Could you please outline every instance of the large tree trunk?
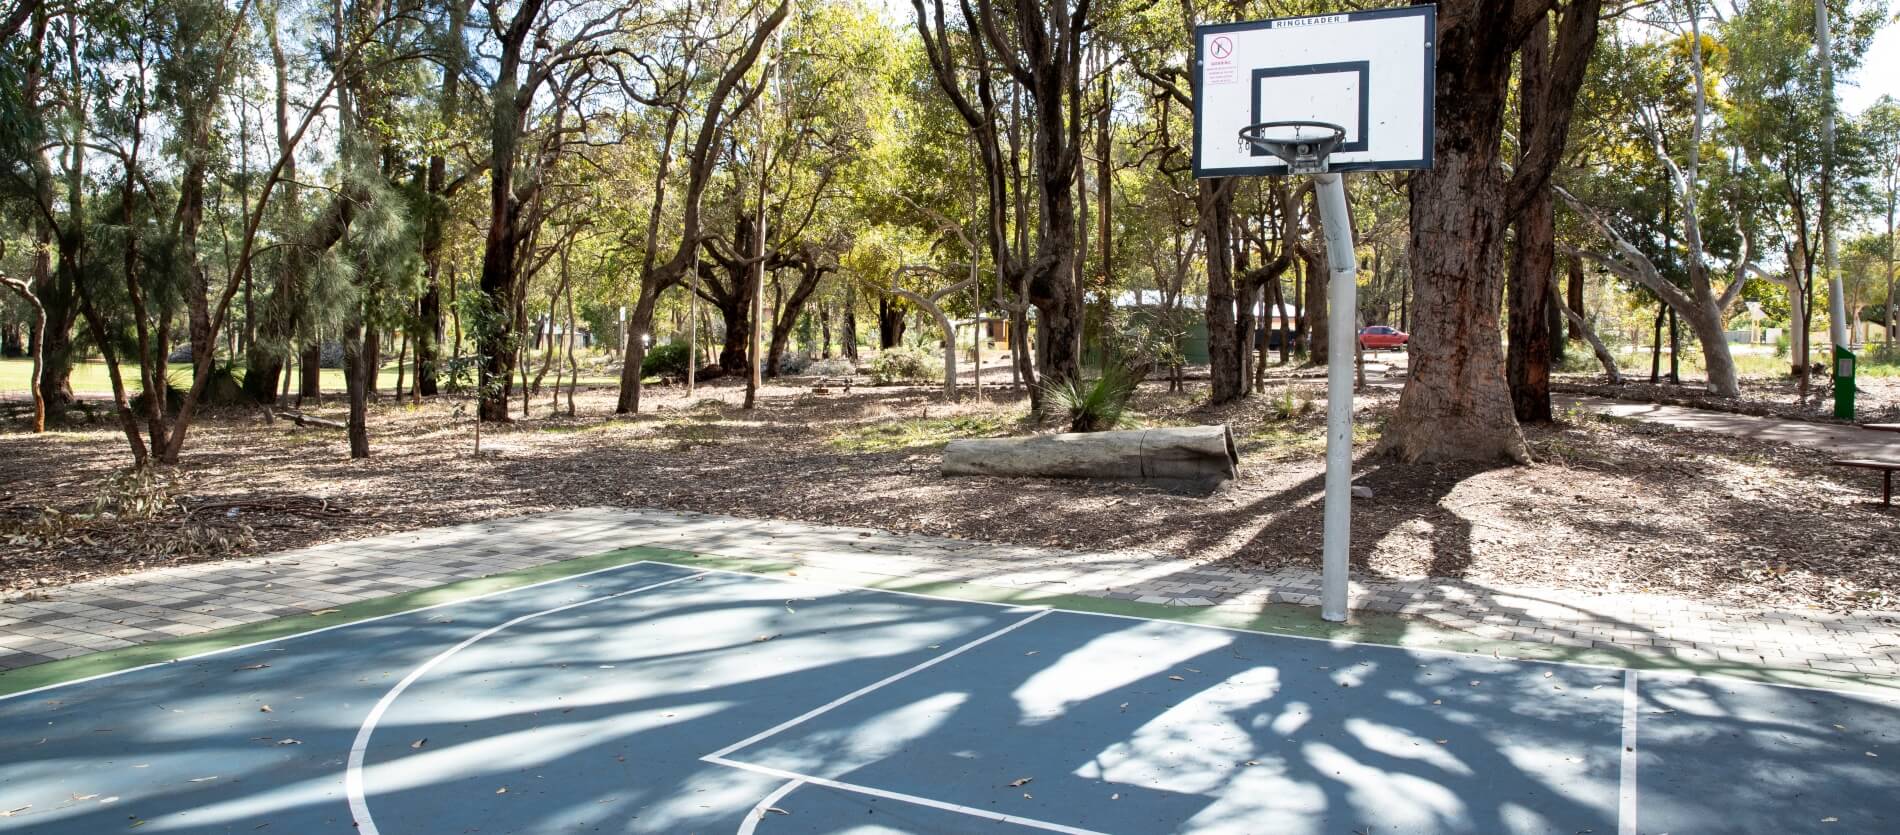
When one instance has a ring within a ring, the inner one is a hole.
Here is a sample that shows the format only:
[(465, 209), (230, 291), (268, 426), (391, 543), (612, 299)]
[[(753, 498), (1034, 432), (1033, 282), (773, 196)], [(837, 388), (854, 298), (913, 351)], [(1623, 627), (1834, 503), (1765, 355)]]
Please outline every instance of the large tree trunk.
[(857, 331), (855, 282), (846, 282), (845, 296), (840, 325), (840, 351), (842, 356), (854, 362), (858, 361), (858, 335)]
[(1243, 343), (1237, 334), (1236, 294), (1233, 277), (1232, 256), (1232, 201), (1237, 181), (1231, 178), (1199, 180), (1197, 184), (1198, 233), (1203, 237), (1207, 268), (1206, 321), (1210, 362), (1210, 402), (1214, 404), (1232, 402), (1246, 396), (1246, 385), (1242, 357)]
[(879, 345), (881, 350), (893, 348), (900, 345), (907, 325), (907, 316), (903, 305), (893, 299), (880, 296), (878, 303), (878, 319)]
[(1309, 351), (1309, 361), (1316, 366), (1324, 366), (1329, 363), (1330, 325), (1330, 302), (1329, 297), (1331, 272), (1319, 248), (1323, 248), (1323, 242), (1316, 242), (1314, 248), (1302, 248), (1301, 253), (1306, 263), (1305, 302), (1305, 316), (1310, 334)]
[[(417, 365), (416, 391), (423, 397), (438, 394), (438, 367), (444, 331), (442, 311), (442, 248), (449, 212), (446, 200), (446, 158), (438, 152), (429, 157), (425, 184), (426, 202), (421, 246), (426, 286), (418, 302), (418, 322), (413, 334)], [(442, 32), (446, 39), (438, 112), (447, 124), (456, 113), (465, 47), (463, 31), (471, 0), (453, 0), (448, 3), (449, 19)]]
[(38, 390), (48, 412), (58, 414), (71, 407), (76, 398), (71, 382), (71, 373), (77, 359), (71, 333), (80, 310), (74, 284), (77, 279), (77, 259), (80, 242), (75, 239), (69, 243), (63, 234), (59, 241), (59, 265), (51, 270), (44, 245), (34, 263), (34, 292), (45, 309), (47, 324), (42, 334), (29, 347), (41, 357), (42, 367), (37, 379)]
[(369, 329), (369, 336), (365, 337), (361, 310), (359, 306), (351, 312), (351, 319), (343, 328), (344, 373), (349, 412), (347, 425), (351, 459), (368, 458), (370, 454), (366, 419), (367, 415), (368, 388), (372, 385), (376, 372), (374, 357), (376, 336), (373, 328)]
[[(1408, 352), (1410, 369), (1397, 412), (1387, 425), (1378, 450), (1404, 461), (1489, 460), (1530, 461), (1529, 452), (1513, 412), (1498, 327), (1503, 280), (1500, 267), (1505, 189), (1498, 159), (1505, 102), (1516, 47), (1531, 24), (1515, 18), (1523, 13), (1514, 0), (1457, 0), (1439, 5), (1433, 169), (1415, 172), (1408, 181), (1411, 200), (1409, 251), (1418, 309)], [(1542, 6), (1534, 20), (1542, 26)]]
[(1554, 211), (1548, 190), (1533, 198), (1528, 210), (1516, 219), (1517, 238), (1509, 275), (1509, 313), (1508, 370), (1514, 413), (1519, 423), (1547, 423), (1552, 420), (1550, 382), (1553, 334), (1548, 315), (1552, 301), (1550, 290), (1554, 267)]
[(813, 254), (810, 262), (800, 264), (800, 278), (789, 297), (783, 301), (771, 331), (764, 373), (767, 377), (777, 377), (780, 373), (780, 365), (789, 341), (790, 335), (810, 297), (816, 289), (826, 269), (816, 263), (817, 256)]
[(296, 403), (300, 408), (307, 397), (313, 407), (322, 404), (321, 384), (322, 340), (314, 336), (303, 351), (299, 360), (299, 387)]
[[(84, 244), (83, 235), (77, 233), (85, 222), (80, 193), (72, 192), (68, 223), (74, 233), (68, 234), (56, 229), (51, 218), (55, 202), (54, 178), (47, 150), (34, 150), (28, 159), (33, 172), (34, 199), (39, 205), (32, 226), (35, 243), (31, 274), (32, 292), (42, 307), (46, 323), (39, 336), (30, 336), (30, 349), (40, 360), (40, 370), (29, 384), (34, 387), (46, 411), (60, 414), (76, 400), (69, 380), (75, 359), (71, 334), (82, 309), (79, 289), (75, 286), (78, 249)], [(30, 119), (41, 117), (44, 51), (51, 14), (40, 8), (31, 14), (27, 54), (31, 57), (23, 69), (19, 98)], [(59, 254), (58, 268), (54, 267), (51, 256), (56, 246)], [(30, 5), (23, 3), (17, 7), (24, 12)]]
[[(519, 88), (525, 41), (544, 4), (544, 0), (525, 0), (516, 11), (501, 40), (499, 61), (491, 92), (489, 173), (490, 183), (489, 219), (480, 282), (486, 308), (476, 335), (482, 362), (479, 420), (495, 422), (510, 422), (509, 403), (520, 339), (519, 251), (524, 235), (521, 225), (522, 198), (516, 192), (514, 176), (523, 128), (524, 91)], [(531, 73), (530, 89), (539, 83), (538, 77)]]
[[(1449, 148), (1441, 140), (1434, 170), (1412, 175), (1410, 256), (1415, 266), (1416, 298), (1421, 314), (1414, 321), (1408, 353), (1410, 369), (1397, 412), (1381, 440), (1380, 449), (1409, 462), (1480, 459), (1529, 460), (1529, 453), (1517, 422), (1505, 377), (1497, 323), (1502, 280), (1495, 262), (1501, 229), (1493, 206), (1500, 197), (1494, 155), (1470, 149)], [(1449, 95), (1440, 94), (1441, 120), (1447, 109)]]
[[(617, 414), (638, 413), (642, 391), (642, 368), (647, 351), (645, 335), (657, 304), (659, 293), (666, 285), (654, 280), (643, 280), (634, 308), (629, 317), (625, 362), (622, 372), (619, 395), (616, 410)], [(692, 361), (697, 364), (696, 351)]]
[[(192, 352), (194, 376), (200, 368), (209, 370), (211, 366), (199, 360), (214, 356), (216, 334), (212, 332), (211, 295), (208, 271), (199, 263), (196, 241), (203, 214), (203, 183), (205, 175), (204, 164), (194, 151), (180, 181), (176, 254), (186, 273), (188, 321), (188, 337)], [(189, 143), (201, 148), (209, 139), (201, 135)]]
[[(279, 398), (278, 379), (284, 372), (302, 306), (303, 271), (308, 262), (308, 247), (291, 247), (276, 258), (276, 278), (262, 304), (256, 306), (260, 321), (256, 323), (253, 339), (246, 349), (244, 386), (248, 397), (255, 403), (265, 406), (277, 405)], [(289, 66), (280, 38), (276, 15), (264, 15), (265, 32), (272, 56), (275, 86), (275, 126), (279, 153), (283, 154), (290, 146)], [(280, 217), (286, 219), (280, 232), (295, 235), (294, 225), (299, 215), (299, 193), (296, 154), (289, 154), (282, 159), (283, 182), (279, 187)]]
[(749, 374), (749, 367), (753, 298), (749, 282), (740, 277), (737, 285), (746, 289), (716, 305), (720, 312), (725, 325), (724, 338), (719, 358), (719, 366), (730, 374)]

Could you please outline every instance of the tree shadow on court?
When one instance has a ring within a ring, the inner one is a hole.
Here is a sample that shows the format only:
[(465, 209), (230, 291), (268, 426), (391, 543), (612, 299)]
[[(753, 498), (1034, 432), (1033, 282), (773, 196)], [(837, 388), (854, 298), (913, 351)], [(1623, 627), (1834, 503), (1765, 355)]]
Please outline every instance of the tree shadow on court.
[[(391, 705), (370, 739), (364, 782), (380, 831), (730, 831), (784, 780), (699, 759), (841, 698), (839, 706), (730, 753), (731, 760), (987, 811), (1106, 831), (1338, 831), (1379, 824), (1410, 832), (1613, 831), (1623, 705), (1619, 672), (1269, 636), (1107, 616), (1052, 613), (920, 671), (893, 678), (1031, 616), (1021, 609), (718, 574), (523, 620), (439, 663)], [(477, 605), (454, 605), (0, 703), (0, 785), (10, 797), (49, 796), (48, 807), (98, 791), (124, 796), (15, 819), (35, 832), (113, 832), (142, 819), (158, 829), (319, 832), (351, 826), (341, 782), (349, 747), (372, 703), (443, 650), (520, 616), (688, 573), (649, 565), (518, 592)], [(1743, 781), (1701, 798), (1702, 786), (1759, 760), (1821, 777), (1789, 785), (1856, 815), (1873, 814), (1895, 780), (1830, 744), (1827, 715), (1850, 724), (1870, 751), (1896, 731), (1891, 707), (1837, 706), (1802, 690), (1725, 691), (1717, 683), (1691, 682), (1653, 691), (1645, 704), (1686, 714), (1702, 705), (1723, 706), (1745, 722), (1688, 727), (1656, 771), (1671, 803), (1747, 802)], [(779, 798), (760, 831), (804, 831), (896, 819), (902, 800), (857, 798), (809, 785)], [(970, 831), (993, 823), (955, 816), (939, 824)], [(1730, 747), (1720, 761), (1696, 753), (1715, 739)]]
[[(1614, 804), (1582, 802), (1615, 785), (1616, 701), (1590, 689), (1610, 675), (1573, 669), (1558, 671), (1575, 698), (1563, 705), (1537, 697), (1553, 682), (1490, 659), (1414, 657), (1408, 653), (1102, 618), (1057, 615), (948, 663), (731, 755), (732, 759), (982, 809), (1098, 831), (1216, 831), (1335, 832), (1363, 826), (1414, 832), (1505, 832), (1558, 827), (1566, 831), (1614, 826)], [(1576, 760), (1553, 767), (1537, 758), (1557, 750)]]

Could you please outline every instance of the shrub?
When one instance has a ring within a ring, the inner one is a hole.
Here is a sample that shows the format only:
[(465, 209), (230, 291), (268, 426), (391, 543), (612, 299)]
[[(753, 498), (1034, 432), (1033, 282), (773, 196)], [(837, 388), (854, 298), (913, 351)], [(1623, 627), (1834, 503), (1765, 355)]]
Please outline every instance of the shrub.
[(809, 355), (803, 353), (795, 352), (782, 355), (779, 362), (779, 373), (785, 375), (798, 375), (806, 372), (811, 362)]
[(805, 372), (810, 375), (825, 377), (847, 377), (856, 374), (856, 367), (850, 360), (842, 358), (831, 358), (814, 361), (806, 367)]
[(941, 379), (942, 372), (938, 358), (918, 348), (898, 347), (882, 351), (871, 363), (868, 370), (874, 384), (881, 385), (910, 382), (929, 382)]
[(1134, 427), (1137, 423), (1127, 405), (1150, 367), (1145, 363), (1118, 357), (1105, 363), (1102, 374), (1092, 381), (1079, 378), (1064, 379), (1045, 383), (1043, 389), (1047, 408), (1051, 413), (1065, 415), (1073, 432), (1092, 432)]
[(691, 353), (688, 344), (681, 342), (667, 342), (653, 347), (647, 351), (641, 366), (642, 377), (661, 376), (684, 377)]
[(1281, 394), (1272, 401), (1272, 414), (1276, 420), (1289, 420), (1306, 415), (1314, 410), (1314, 401), (1296, 392), (1294, 386), (1289, 382), (1284, 388)]

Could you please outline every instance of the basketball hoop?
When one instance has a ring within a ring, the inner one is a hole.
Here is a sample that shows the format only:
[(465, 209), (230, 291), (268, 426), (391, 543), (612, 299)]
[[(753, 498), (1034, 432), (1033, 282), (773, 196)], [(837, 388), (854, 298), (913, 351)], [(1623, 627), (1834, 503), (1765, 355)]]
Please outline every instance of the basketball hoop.
[(1287, 163), (1289, 174), (1298, 175), (1322, 174), (1327, 172), (1327, 157), (1345, 141), (1346, 129), (1342, 126), (1322, 121), (1291, 120), (1265, 122), (1249, 125), (1238, 132), (1241, 140), (1256, 149), (1278, 157)]

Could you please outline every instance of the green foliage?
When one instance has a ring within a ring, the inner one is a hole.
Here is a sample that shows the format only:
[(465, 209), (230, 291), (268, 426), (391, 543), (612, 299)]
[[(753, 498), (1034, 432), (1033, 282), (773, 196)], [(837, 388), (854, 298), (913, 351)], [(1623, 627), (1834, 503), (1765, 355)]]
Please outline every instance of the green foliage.
[(1283, 421), (1302, 417), (1313, 412), (1315, 407), (1314, 401), (1296, 390), (1290, 381), (1274, 399), (1270, 413), (1275, 419)]
[(906, 347), (897, 347), (881, 351), (869, 366), (868, 372), (875, 385), (886, 385), (900, 383), (918, 383), (939, 381), (942, 377), (940, 359), (918, 348)]
[(848, 377), (856, 374), (856, 366), (848, 360), (843, 358), (830, 358), (814, 361), (806, 367), (805, 373), (812, 376), (825, 377)]
[(668, 342), (655, 346), (648, 350), (641, 365), (642, 377), (661, 376), (684, 377), (691, 357), (690, 347), (685, 342)]
[(1148, 366), (1124, 357), (1115, 357), (1105, 363), (1100, 375), (1092, 380), (1077, 378), (1046, 381), (1042, 384), (1046, 410), (1064, 416), (1072, 432), (1092, 432), (1135, 427), (1139, 424), (1129, 406), (1136, 389), (1145, 377)]

